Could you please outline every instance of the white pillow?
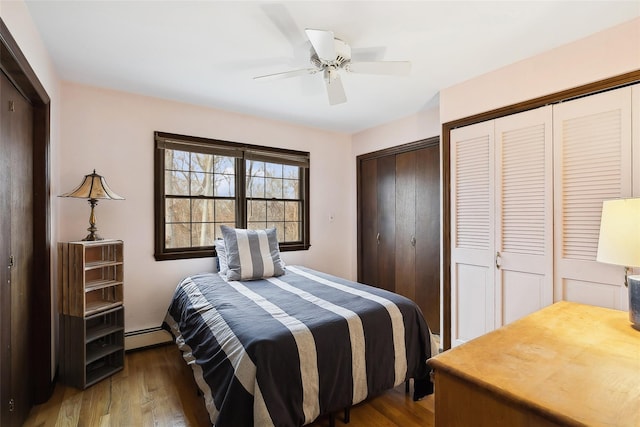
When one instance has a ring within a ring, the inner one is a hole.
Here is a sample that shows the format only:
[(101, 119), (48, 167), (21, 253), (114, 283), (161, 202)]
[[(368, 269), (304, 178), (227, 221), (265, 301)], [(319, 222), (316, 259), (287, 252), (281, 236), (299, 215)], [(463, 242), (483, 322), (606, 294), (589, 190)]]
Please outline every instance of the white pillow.
[(224, 275), (226, 275), (228, 270), (227, 261), (226, 251), (223, 239), (216, 239), (214, 243), (216, 249), (218, 260), (219, 268), (219, 272)]
[(284, 275), (284, 264), (281, 260), (277, 238), (276, 229), (272, 228), (264, 230), (235, 229), (221, 224), (221, 229), (224, 241), (227, 269), (226, 276), (228, 280), (249, 280)]

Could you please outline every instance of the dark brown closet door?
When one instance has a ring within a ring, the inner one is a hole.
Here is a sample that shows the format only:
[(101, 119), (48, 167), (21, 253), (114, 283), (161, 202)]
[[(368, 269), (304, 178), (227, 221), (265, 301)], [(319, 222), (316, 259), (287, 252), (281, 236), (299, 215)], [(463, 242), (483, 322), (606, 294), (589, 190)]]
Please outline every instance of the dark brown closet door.
[(29, 373), (30, 348), (29, 348), (32, 314), (30, 309), (33, 262), (33, 133), (33, 108), (2, 73), (0, 77), (0, 133), (2, 181), (0, 185), (0, 196), (3, 200), (0, 244), (3, 248), (0, 253), (0, 265), (3, 271), (1, 286), (2, 301), (1, 335), (2, 350), (1, 354), (2, 412), (1, 425), (6, 426), (21, 426), (27, 416), (33, 399), (31, 392), (31, 379)]
[(417, 285), (415, 291), (414, 300), (422, 310), (426, 320), (433, 333), (440, 334), (440, 194), (439, 146), (435, 145), (416, 151), (416, 236), (420, 236), (416, 241), (416, 281)]
[(378, 280), (378, 248), (376, 236), (378, 232), (377, 209), (378, 204), (377, 195), (377, 159), (362, 161), (360, 169), (360, 196), (361, 204), (360, 208), (362, 213), (360, 219), (360, 253), (361, 262), (359, 265), (359, 281), (370, 285), (377, 286)]
[(396, 232), (396, 264), (395, 279), (396, 285), (394, 291), (415, 301), (416, 279), (416, 243), (422, 236), (416, 236), (416, 151), (411, 151), (396, 155), (396, 195), (395, 202), (397, 215), (395, 224)]
[(378, 280), (376, 286), (380, 287), (387, 290), (394, 291), (396, 286), (395, 280), (396, 258), (396, 230), (395, 225), (397, 214), (395, 202), (395, 196), (397, 188), (395, 173), (395, 156), (386, 156), (377, 159), (377, 212), (378, 234), (376, 236), (378, 251), (377, 264), (378, 262)]
[(360, 259), (358, 280), (363, 283), (393, 291), (395, 286), (395, 201), (395, 155), (361, 161), (360, 171)]

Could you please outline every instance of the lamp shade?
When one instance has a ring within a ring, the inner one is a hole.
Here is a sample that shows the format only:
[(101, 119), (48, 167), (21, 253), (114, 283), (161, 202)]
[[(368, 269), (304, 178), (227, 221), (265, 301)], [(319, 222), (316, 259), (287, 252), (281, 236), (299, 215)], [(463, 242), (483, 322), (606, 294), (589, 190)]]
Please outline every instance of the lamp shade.
[(116, 194), (107, 184), (103, 176), (96, 174), (95, 169), (93, 173), (85, 176), (81, 184), (77, 188), (70, 192), (61, 195), (61, 197), (70, 197), (88, 199), (105, 199), (124, 200), (124, 198)]
[(629, 198), (604, 201), (603, 203), (597, 255), (597, 261), (629, 267), (640, 267), (640, 198)]

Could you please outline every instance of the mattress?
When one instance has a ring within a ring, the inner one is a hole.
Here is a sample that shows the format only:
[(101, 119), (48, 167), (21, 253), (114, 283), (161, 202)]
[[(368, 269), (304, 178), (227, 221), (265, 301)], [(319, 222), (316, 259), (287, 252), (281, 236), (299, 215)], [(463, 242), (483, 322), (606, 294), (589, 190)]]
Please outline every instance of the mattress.
[(251, 281), (227, 281), (218, 274), (200, 274), (183, 279), (177, 287), (162, 327), (172, 333), (188, 364), (192, 367), (196, 381), (203, 394), (212, 423), (217, 426), (297, 426), (310, 423), (319, 416), (341, 410), (414, 378), (414, 400), (433, 391), (426, 360), (437, 352), (429, 329), (419, 308), (409, 299), (381, 289), (364, 285), (303, 267), (288, 266), (283, 276)]

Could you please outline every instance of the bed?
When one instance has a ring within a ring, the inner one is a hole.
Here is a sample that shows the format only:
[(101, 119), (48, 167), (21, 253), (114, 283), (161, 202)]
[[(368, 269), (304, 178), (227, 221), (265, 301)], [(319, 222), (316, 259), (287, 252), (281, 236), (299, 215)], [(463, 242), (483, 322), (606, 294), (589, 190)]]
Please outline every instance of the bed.
[(437, 353), (430, 331), (418, 307), (411, 301), (399, 295), (303, 267), (280, 265), (276, 275), (261, 273), (248, 280), (225, 273), (204, 273), (185, 278), (177, 286), (163, 325), (173, 335), (187, 362), (192, 368), (197, 383), (203, 394), (212, 424), (219, 426), (298, 426), (311, 423), (319, 416), (340, 411), (413, 378), (415, 401), (433, 391), (426, 360)]

